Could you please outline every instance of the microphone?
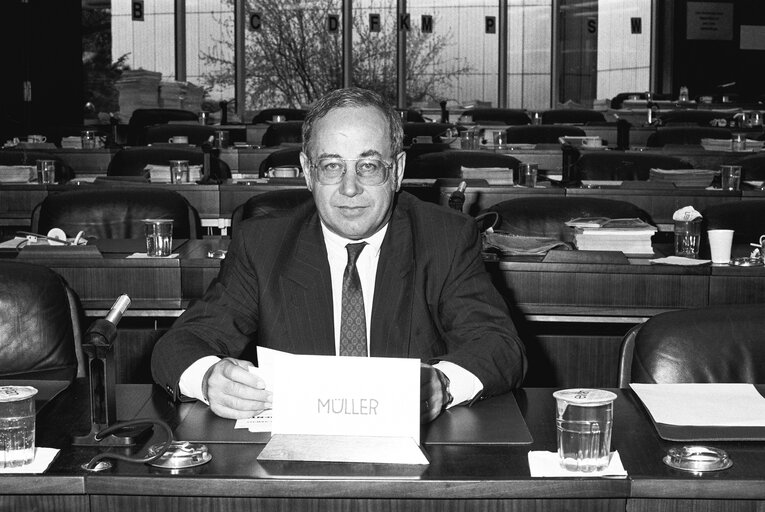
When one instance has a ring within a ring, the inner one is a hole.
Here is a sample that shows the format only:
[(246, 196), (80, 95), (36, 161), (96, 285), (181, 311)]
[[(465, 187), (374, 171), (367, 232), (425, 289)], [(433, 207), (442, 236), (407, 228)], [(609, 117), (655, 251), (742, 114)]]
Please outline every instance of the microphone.
[(105, 347), (109, 347), (115, 339), (117, 332), (116, 327), (131, 302), (129, 295), (123, 294), (116, 300), (104, 319), (99, 319), (93, 322), (85, 333), (85, 337), (83, 343), (83, 348), (89, 345)]
[(448, 202), (450, 208), (460, 211), (462, 211), (465, 200), (465, 196), (464, 192), (466, 189), (467, 185), (465, 181), (462, 181), (457, 188), (450, 196)]

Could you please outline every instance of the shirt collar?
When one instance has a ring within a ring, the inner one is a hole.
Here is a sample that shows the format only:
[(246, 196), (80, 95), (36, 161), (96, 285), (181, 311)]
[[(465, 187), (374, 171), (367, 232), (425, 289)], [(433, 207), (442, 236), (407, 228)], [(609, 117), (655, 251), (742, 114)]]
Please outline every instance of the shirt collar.
[(357, 240), (348, 239), (335, 233), (328, 228), (322, 220), (321, 222), (321, 226), (324, 239), (329, 249), (329, 246), (345, 251), (345, 246), (350, 243), (366, 242), (374, 251), (374, 252), (379, 254), (383, 240), (387, 231), (389, 223), (387, 223), (375, 233), (369, 237)]

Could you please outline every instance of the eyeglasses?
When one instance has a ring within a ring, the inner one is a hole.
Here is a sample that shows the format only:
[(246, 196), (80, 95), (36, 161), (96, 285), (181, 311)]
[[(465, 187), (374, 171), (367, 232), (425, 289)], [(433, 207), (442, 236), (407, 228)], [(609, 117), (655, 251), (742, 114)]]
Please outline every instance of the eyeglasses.
[(328, 185), (333, 185), (341, 182), (347, 170), (347, 162), (356, 162), (355, 167), (356, 177), (361, 184), (369, 186), (377, 186), (385, 183), (394, 164), (384, 162), (380, 159), (372, 158), (346, 159), (338, 158), (322, 158), (311, 166), (315, 171), (316, 178), (321, 184)]

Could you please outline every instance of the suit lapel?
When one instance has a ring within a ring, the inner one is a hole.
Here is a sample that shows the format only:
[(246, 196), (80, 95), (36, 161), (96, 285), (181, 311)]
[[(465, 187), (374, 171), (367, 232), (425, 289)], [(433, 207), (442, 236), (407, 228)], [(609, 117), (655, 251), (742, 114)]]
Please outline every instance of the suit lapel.
[(322, 235), (318, 216), (315, 212), (299, 228), (292, 254), (281, 255), (285, 264), (280, 280), (285, 307), (294, 314), (286, 316), (289, 325), (285, 328), (289, 334), (288, 339), (293, 340), (294, 345), (289, 350), (294, 353), (329, 355), (335, 355), (331, 278), (326, 249)]
[(400, 357), (410, 353), (410, 335), (412, 315), (413, 287), (415, 273), (411, 222), (403, 205), (398, 205), (394, 210), (381, 250), (376, 276), (371, 326), (370, 351), (372, 356)]

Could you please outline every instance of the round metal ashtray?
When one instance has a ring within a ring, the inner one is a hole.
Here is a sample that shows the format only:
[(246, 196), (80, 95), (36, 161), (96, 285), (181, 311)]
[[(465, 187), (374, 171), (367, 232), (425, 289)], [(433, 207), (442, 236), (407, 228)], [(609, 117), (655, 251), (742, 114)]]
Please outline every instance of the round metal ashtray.
[[(185, 441), (173, 441), (163, 455), (153, 461), (149, 462), (151, 466), (170, 469), (181, 469), (199, 466), (210, 461), (212, 457), (207, 448), (204, 444)], [(164, 444), (157, 444), (150, 447), (147, 452), (150, 456), (157, 454)]]
[(739, 257), (731, 260), (731, 265), (736, 266), (761, 266), (764, 264), (762, 260), (758, 258), (746, 257)]
[(733, 463), (725, 451), (712, 447), (696, 445), (668, 449), (667, 455), (663, 459), (664, 463), (673, 468), (685, 471), (696, 472), (705, 472), (718, 471), (730, 468)]

